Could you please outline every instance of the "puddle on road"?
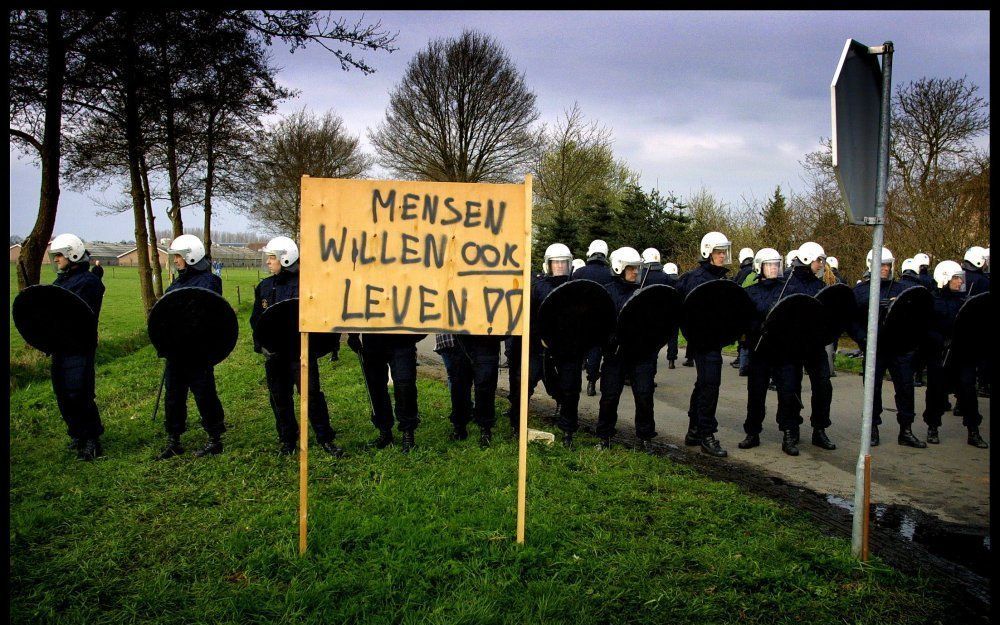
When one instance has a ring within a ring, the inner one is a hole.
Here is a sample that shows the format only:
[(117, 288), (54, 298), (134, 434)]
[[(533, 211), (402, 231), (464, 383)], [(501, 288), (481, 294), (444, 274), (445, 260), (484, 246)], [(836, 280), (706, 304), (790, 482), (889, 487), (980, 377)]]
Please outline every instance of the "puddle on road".
[[(984, 577), (991, 578), (991, 569), (989, 565), (991, 553), (991, 542), (988, 530), (943, 522), (914, 508), (892, 504), (874, 503), (871, 508), (874, 527), (894, 532), (904, 539), (919, 544), (932, 553), (949, 561), (962, 566)], [(841, 497), (829, 494), (825, 496), (827, 503), (853, 514), (853, 502)]]

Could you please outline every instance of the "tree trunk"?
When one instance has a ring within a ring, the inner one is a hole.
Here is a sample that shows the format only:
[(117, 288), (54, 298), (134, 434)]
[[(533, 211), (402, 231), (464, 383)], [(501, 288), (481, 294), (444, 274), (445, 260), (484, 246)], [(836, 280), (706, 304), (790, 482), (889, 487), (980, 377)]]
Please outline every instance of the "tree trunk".
[(169, 188), (170, 208), (167, 213), (171, 221), (173, 232), (173, 237), (177, 238), (183, 234), (183, 226), (181, 212), (181, 204), (176, 153), (176, 138), (175, 115), (169, 65), (165, 47), (161, 47), (161, 61), (164, 77), (166, 93), (165, 98), (165, 123), (167, 158), (167, 165)]
[(214, 126), (217, 114), (213, 111), (209, 113), (206, 140), (206, 175), (204, 205), (204, 245), (210, 256), (211, 252), (211, 246), (212, 240), (211, 235), (212, 197), (214, 185), (215, 157), (214, 159)]
[(140, 292), (146, 316), (156, 301), (152, 286), (148, 239), (145, 217), (144, 195), (140, 164), (141, 158), (137, 74), (137, 54), (135, 37), (134, 14), (130, 11), (126, 11), (125, 101), (126, 117), (126, 137), (135, 230), (135, 238), (139, 268), (139, 280)]
[(46, 22), (47, 38), (47, 62), (45, 118), (40, 158), (41, 164), (41, 177), (38, 215), (34, 226), (22, 245), (17, 264), (18, 290), (40, 283), (41, 266), (44, 261), (45, 251), (52, 236), (60, 192), (59, 177), (61, 154), (61, 133), (62, 101), (66, 68), (65, 44), (60, 10), (47, 10)]
[(150, 249), (151, 274), (155, 294), (157, 299), (163, 296), (162, 273), (162, 267), (159, 260), (158, 249), (156, 238), (155, 219), (152, 204), (150, 187), (148, 177), (148, 166), (144, 155), (140, 158), (141, 172), (144, 195), (145, 213), (147, 225)]

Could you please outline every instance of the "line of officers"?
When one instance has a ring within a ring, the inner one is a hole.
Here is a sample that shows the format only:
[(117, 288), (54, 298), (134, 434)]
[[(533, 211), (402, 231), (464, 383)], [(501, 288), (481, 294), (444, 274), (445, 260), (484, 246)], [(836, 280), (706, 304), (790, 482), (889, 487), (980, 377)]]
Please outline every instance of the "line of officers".
[[(914, 435), (914, 358), (923, 362), (927, 372), (926, 408), (927, 442), (939, 443), (942, 414), (950, 409), (948, 395), (953, 392), (972, 446), (988, 448), (978, 429), (981, 422), (976, 389), (977, 369), (987, 368), (987, 362), (941, 364), (957, 313), (966, 297), (989, 290), (989, 248), (972, 247), (961, 264), (948, 260), (938, 263), (930, 279), (926, 254), (906, 261), (897, 279), (893, 254), (883, 247), (880, 271), (880, 301), (884, 307), (907, 288), (918, 284), (933, 291), (934, 317), (930, 333), (917, 354), (876, 355), (876, 389), (871, 443), (879, 445), (882, 376), (888, 370), (894, 382), (900, 444), (923, 449), (927, 444)], [(784, 297), (797, 293), (813, 295), (832, 281), (842, 281), (835, 258), (828, 258), (820, 245), (809, 241), (783, 258), (775, 249), (742, 250), (736, 281), (745, 287), (757, 311), (737, 358), (746, 372), (748, 397), (741, 450), (759, 446), (769, 384), (778, 391), (777, 423), (783, 434), (782, 448), (788, 455), (798, 455), (803, 370), (810, 377), (812, 444), (828, 451), (837, 448), (825, 432), (830, 422), (832, 360), (829, 349), (821, 349), (798, 362), (774, 362), (754, 350), (754, 338), (771, 308)], [(529, 396), (540, 381), (556, 402), (563, 445), (572, 449), (584, 370), (588, 395), (596, 395), (598, 381), (601, 395), (597, 432), (599, 449), (609, 449), (616, 430), (619, 400), (626, 384), (635, 398), (635, 429), (642, 448), (650, 451), (656, 434), (653, 407), (657, 355), (632, 359), (605, 345), (577, 358), (557, 357), (545, 348), (534, 326), (530, 328)], [(586, 279), (605, 286), (618, 312), (641, 287), (656, 284), (672, 285), (683, 296), (707, 281), (728, 279), (732, 243), (722, 233), (710, 232), (701, 239), (699, 265), (681, 276), (673, 263), (662, 264), (658, 250), (622, 247), (609, 254), (607, 243), (595, 239), (588, 248), (586, 260), (574, 260), (568, 247), (557, 242), (545, 250), (542, 272), (533, 277), (531, 302), (533, 318), (547, 295), (569, 280)], [(501, 342), (508, 360), (510, 408), (507, 413), (513, 436), (518, 436), (521, 344), (519, 338), (439, 334), (435, 346), (447, 369), (451, 400), (452, 440), (466, 440), (470, 421), (478, 424), (481, 446), (490, 446), (496, 421), (495, 406)], [(346, 343), (358, 354), (377, 436), (371, 445), (381, 449), (394, 443), (393, 426), (399, 431), (404, 453), (416, 447), (414, 432), (419, 424), (416, 379), (416, 345), (426, 334), (350, 334)], [(167, 446), (155, 458), (161, 461), (184, 453), (181, 437), (186, 430), (188, 392), (193, 395), (208, 442), (194, 456), (221, 454), (226, 425), (212, 367), (167, 360), (164, 375)], [(51, 366), (53, 388), (71, 440), (70, 447), (84, 461), (103, 455), (100, 438), (104, 431), (95, 399), (95, 349), (85, 354), (54, 354)], [(685, 443), (717, 458), (728, 455), (716, 437), (716, 415), (722, 368), (721, 349), (688, 344), (686, 358), (698, 370), (690, 398)], [(255, 350), (265, 356), (264, 368), (281, 454), (294, 454), (299, 434), (292, 393), (300, 384), (298, 359), (268, 352), (255, 342)], [(250, 322), (253, 327), (268, 307), (299, 295), (299, 250), (289, 237), (275, 237), (263, 249), (270, 274), (256, 286)], [(64, 233), (53, 240), (49, 250), (57, 270), (56, 285), (78, 294), (99, 317), (105, 288), (100, 277), (90, 270), (90, 257), (80, 237)], [(178, 236), (167, 249), (178, 275), (165, 291), (198, 286), (222, 295), (222, 278), (212, 272), (203, 243), (192, 234)], [(318, 376), (318, 354), (309, 362), (309, 419), (321, 448), (333, 457), (341, 457)], [(848, 334), (864, 349), (867, 316), (858, 314), (848, 327)], [(868, 273), (853, 288), (858, 311), (868, 310)], [(676, 333), (667, 341), (668, 368), (674, 369), (678, 351)], [(336, 346), (329, 358), (338, 359)]]

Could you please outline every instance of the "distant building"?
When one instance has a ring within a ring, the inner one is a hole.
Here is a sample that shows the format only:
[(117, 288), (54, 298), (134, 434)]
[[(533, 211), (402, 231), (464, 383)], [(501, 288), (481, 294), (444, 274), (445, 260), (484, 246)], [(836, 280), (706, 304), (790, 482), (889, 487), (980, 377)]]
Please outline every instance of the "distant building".
[[(136, 246), (132, 246), (131, 249), (128, 249), (116, 257), (115, 264), (122, 266), (137, 267), (139, 264), (139, 258)], [(159, 259), (161, 267), (167, 268), (169, 264), (169, 255), (163, 248), (157, 247)]]

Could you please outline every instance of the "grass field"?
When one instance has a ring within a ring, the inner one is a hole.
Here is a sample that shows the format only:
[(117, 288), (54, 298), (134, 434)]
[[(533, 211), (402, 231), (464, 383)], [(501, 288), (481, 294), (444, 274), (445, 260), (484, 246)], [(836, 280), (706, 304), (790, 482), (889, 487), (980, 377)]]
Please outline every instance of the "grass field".
[[(195, 461), (191, 454), (165, 462), (150, 461), (165, 441), (162, 423), (149, 421), (163, 366), (146, 340), (134, 269), (106, 273), (107, 291), (100, 326), (96, 392), (105, 427), (105, 457), (89, 464), (78, 461), (64, 448), (67, 440), (48, 379), (47, 359), (25, 346), (11, 323), (9, 615), (13, 623), (346, 623), (917, 623), (952, 622), (961, 611), (941, 581), (900, 573), (876, 561), (863, 565), (852, 559), (847, 541), (823, 536), (803, 513), (704, 478), (669, 460), (621, 449), (598, 453), (584, 436), (577, 451), (532, 445), (529, 459), (527, 546), (514, 544), (516, 449), (503, 426), (494, 447), (482, 451), (473, 440), (450, 444), (447, 387), (432, 378), (419, 380), (420, 426), (415, 453), (368, 450), (364, 444), (374, 436), (354, 353), (344, 348), (339, 362), (321, 362), (321, 378), (339, 440), (350, 456), (335, 462), (314, 447), (311, 456), (310, 552), (302, 559), (297, 554), (298, 459), (278, 456), (261, 357), (252, 351), (248, 324), (255, 270), (226, 270), (224, 295), (238, 310), (242, 332), (235, 352), (215, 370), (229, 429), (223, 455)], [(191, 451), (205, 441), (192, 401), (185, 446)]]

